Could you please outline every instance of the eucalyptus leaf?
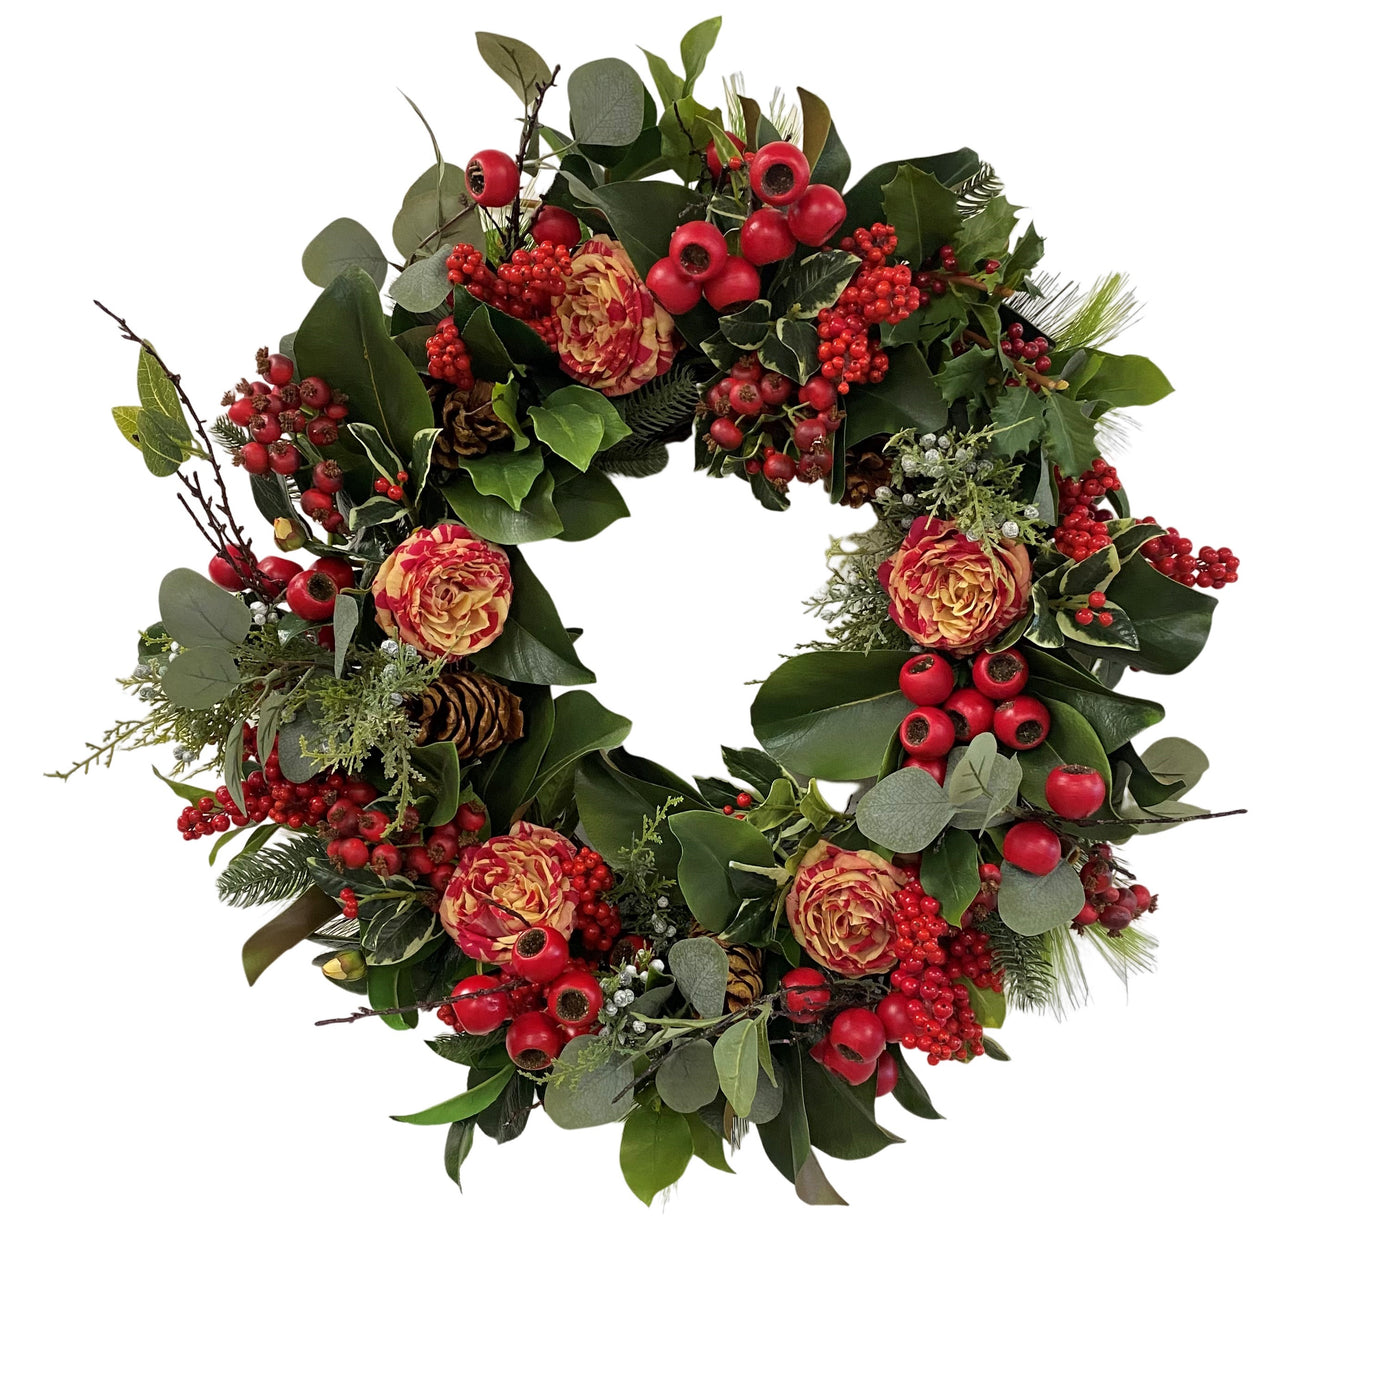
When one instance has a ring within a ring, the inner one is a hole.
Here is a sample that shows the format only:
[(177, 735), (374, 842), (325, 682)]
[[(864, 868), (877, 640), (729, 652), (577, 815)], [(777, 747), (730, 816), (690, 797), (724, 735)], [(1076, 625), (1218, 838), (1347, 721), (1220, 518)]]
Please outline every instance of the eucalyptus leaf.
[(587, 1067), (580, 1067), (578, 1061), (590, 1047), (591, 1037), (579, 1037), (565, 1044), (546, 1089), (543, 1102), (546, 1114), (562, 1129), (588, 1128), (619, 1121), (633, 1108), (634, 1094), (631, 1085), (635, 1075), (631, 1057), (613, 1052), (600, 1061), (595, 1052), (589, 1053)]
[(570, 114), (575, 138), (582, 145), (609, 147), (625, 146), (636, 140), (642, 131), (646, 102), (645, 89), (635, 70), (623, 61), (613, 58), (605, 58), (583, 64), (570, 75), (567, 86)]
[(312, 283), (323, 288), (328, 287), (342, 274), (353, 269), (363, 269), (377, 289), (382, 286), (388, 269), (388, 262), (374, 235), (361, 224), (351, 218), (338, 218), (322, 229), (307, 246), (302, 256), (302, 271)]
[(229, 652), (218, 647), (198, 646), (183, 649), (172, 658), (161, 681), (161, 686), (170, 702), (182, 709), (197, 711), (209, 709), (228, 697), (239, 684), (240, 676), (237, 664)]
[(704, 936), (685, 938), (673, 944), (667, 956), (668, 966), (675, 979), (677, 988), (700, 1017), (707, 1019), (721, 1015), (724, 1009), (729, 973), (728, 957), (723, 947), (713, 939)]
[(862, 797), (856, 809), (856, 822), (863, 834), (876, 844), (899, 853), (922, 852), (942, 831), (952, 817), (952, 806), (944, 790), (930, 774), (916, 767), (903, 767), (882, 779)]
[(242, 642), (251, 626), (251, 614), (243, 601), (192, 570), (181, 568), (167, 574), (160, 585), (158, 603), (162, 622), (169, 634), (183, 647), (206, 647), (227, 648)]
[(1002, 863), (1002, 877), (998, 892), (997, 912), (1008, 927), (1022, 936), (1033, 937), (1070, 923), (1085, 903), (1083, 886), (1074, 868), (1062, 859), (1051, 872), (1044, 876), (1033, 876), (1007, 861)]
[(711, 1043), (702, 1039), (681, 1041), (665, 1055), (658, 1067), (655, 1080), (657, 1091), (668, 1106), (680, 1113), (691, 1113), (711, 1102), (720, 1090)]

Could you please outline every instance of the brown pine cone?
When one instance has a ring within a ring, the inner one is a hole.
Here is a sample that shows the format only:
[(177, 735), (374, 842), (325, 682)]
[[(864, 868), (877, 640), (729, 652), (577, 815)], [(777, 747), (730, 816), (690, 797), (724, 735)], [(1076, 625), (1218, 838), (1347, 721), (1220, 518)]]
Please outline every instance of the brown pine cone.
[(511, 438), (511, 429), (495, 414), (492, 404), (493, 383), (478, 380), (469, 389), (434, 389), (433, 395), (436, 420), (443, 429), (434, 444), (432, 455), (433, 466), (456, 470), (459, 458), (475, 458), (483, 455), (495, 444)]
[(726, 991), (726, 1011), (735, 1011), (752, 1003), (763, 991), (763, 952), (751, 946), (742, 945), (726, 948), (729, 965), (729, 973)]
[(840, 503), (845, 506), (860, 507), (869, 502), (880, 487), (889, 485), (892, 477), (890, 465), (880, 453), (869, 449), (853, 450), (847, 454), (846, 488)]
[(519, 739), (523, 733), (523, 714), (519, 698), (500, 682), (481, 673), (463, 670), (452, 670), (441, 675), (437, 681), (407, 703), (410, 719), (418, 725), (416, 742), (421, 745), (444, 741), (453, 742), (462, 761), (482, 756)]

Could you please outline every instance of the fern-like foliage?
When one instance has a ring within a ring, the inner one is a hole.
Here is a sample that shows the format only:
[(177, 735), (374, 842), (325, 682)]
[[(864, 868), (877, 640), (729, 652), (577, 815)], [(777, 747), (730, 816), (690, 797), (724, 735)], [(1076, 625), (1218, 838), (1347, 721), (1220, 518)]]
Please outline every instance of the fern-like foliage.
[(220, 414), (211, 426), (211, 435), (223, 448), (231, 454), (249, 442), (249, 435), (235, 425), (226, 414)]
[(1055, 343), (1068, 346), (1098, 347), (1107, 344), (1134, 323), (1140, 313), (1140, 305), (1124, 274), (1114, 273), (1098, 279), (1087, 292), (1074, 282), (1050, 278), (1016, 294), (1006, 305), (1012, 312), (1022, 315)]
[(324, 848), (318, 837), (308, 834), (294, 837), (282, 844), (271, 843), (254, 852), (244, 852), (233, 858), (218, 878), (217, 887), (220, 898), (236, 907), (249, 907), (294, 899), (314, 883), (307, 868), (308, 859), (324, 855)]
[(667, 445), (663, 442), (630, 439), (625, 439), (596, 458), (594, 464), (609, 474), (633, 478), (640, 478), (655, 475), (665, 468), (669, 461)]
[(1003, 987), (1009, 1006), (1016, 1010), (1031, 1011), (1054, 1010), (1059, 1004), (1060, 998), (1055, 969), (1047, 958), (1042, 938), (1025, 938), (1007, 927), (995, 914), (991, 914), (979, 925), (988, 938), (990, 952), (1003, 979)]
[(614, 406), (631, 431), (631, 436), (617, 446), (640, 440), (651, 442), (682, 440), (689, 435), (700, 399), (699, 384), (694, 367), (688, 364), (676, 365), (666, 374), (652, 380), (631, 394), (613, 400)]
[(959, 211), (965, 217), (975, 213), (1003, 191), (1003, 183), (989, 164), (982, 162), (975, 173), (959, 185), (956, 191)]

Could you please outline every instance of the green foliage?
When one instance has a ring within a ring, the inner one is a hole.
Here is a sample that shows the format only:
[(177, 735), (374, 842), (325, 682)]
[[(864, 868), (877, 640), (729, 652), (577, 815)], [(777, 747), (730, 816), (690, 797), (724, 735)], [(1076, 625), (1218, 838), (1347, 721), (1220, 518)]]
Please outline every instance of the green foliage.
[(217, 889), (220, 899), (236, 907), (249, 907), (292, 899), (314, 884), (308, 866), (310, 859), (324, 858), (325, 847), (317, 836), (308, 833), (290, 836), (283, 841), (270, 843), (255, 851), (245, 851), (234, 857), (217, 878)]

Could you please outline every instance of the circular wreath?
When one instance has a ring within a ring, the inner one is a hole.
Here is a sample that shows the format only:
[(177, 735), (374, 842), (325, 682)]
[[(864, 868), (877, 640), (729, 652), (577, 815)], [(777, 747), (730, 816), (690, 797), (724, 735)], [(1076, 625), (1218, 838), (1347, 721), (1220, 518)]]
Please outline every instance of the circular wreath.
[[(138, 745), (173, 744), (179, 835), (227, 852), (218, 892), (233, 905), (286, 904), (243, 948), (248, 981), (307, 939), (322, 977), (365, 1004), (344, 1017), (406, 1030), (433, 1011), (446, 1027), (428, 1046), (465, 1072), (463, 1091), (401, 1121), (447, 1127), (447, 1172), (456, 1181), (477, 1129), (504, 1144), (543, 1113), (564, 1129), (622, 1122), (621, 1171), (644, 1202), (677, 1180), (693, 1156), (720, 1170), (751, 1122), (767, 1155), (807, 1202), (839, 1202), (813, 1151), (860, 1158), (899, 1140), (876, 1119), (881, 1095), (924, 1118), (938, 1117), (911, 1063), (1007, 1058), (992, 1035), (1010, 1011), (1059, 1010), (1083, 996), (1086, 946), (1124, 975), (1150, 965), (1153, 941), (1139, 922), (1157, 906), (1123, 850), (1129, 839), (1211, 814), (1182, 802), (1207, 760), (1184, 739), (1136, 746), (1162, 707), (1115, 689), (1125, 671), (1180, 672), (1204, 647), (1217, 590), (1237, 578), (1238, 559), (1134, 514), (1106, 451), (1119, 412), (1170, 392), (1150, 360), (1105, 349), (1134, 306), (1117, 276), (1082, 291), (1040, 277), (1042, 240), (971, 150), (885, 162), (856, 181), (827, 107), (809, 92), (767, 114), (732, 84), (718, 108), (694, 95), (718, 18), (682, 39), (683, 75), (648, 53), (653, 91), (620, 59), (591, 61), (569, 76), (567, 125), (540, 121), (559, 73), (522, 42), (483, 32), (477, 47), (525, 107), (517, 152), (484, 149), (458, 168), (436, 154), (392, 221), (396, 263), (358, 222), (338, 218), (311, 241), (302, 265), (323, 293), (276, 353), (263, 349), (208, 425), (167, 361), (138, 333), (138, 403), (113, 414), (154, 475), (171, 477), (213, 560), (166, 576), (127, 685), (146, 711), (109, 731), (65, 777)], [(834, 546), (818, 607), (827, 634), (775, 669), (752, 704), (756, 746), (723, 750), (727, 776), (689, 781), (622, 748), (630, 723), (593, 700), (574, 638), (521, 548), (542, 538), (589, 539), (627, 512), (616, 479), (654, 474), (692, 433), (698, 470), (737, 482), (770, 511), (804, 488), (861, 511), (863, 527)], [(244, 470), (277, 550), (259, 549), (232, 506), (223, 457)], [(844, 808), (827, 801), (820, 781), (858, 784)]]

